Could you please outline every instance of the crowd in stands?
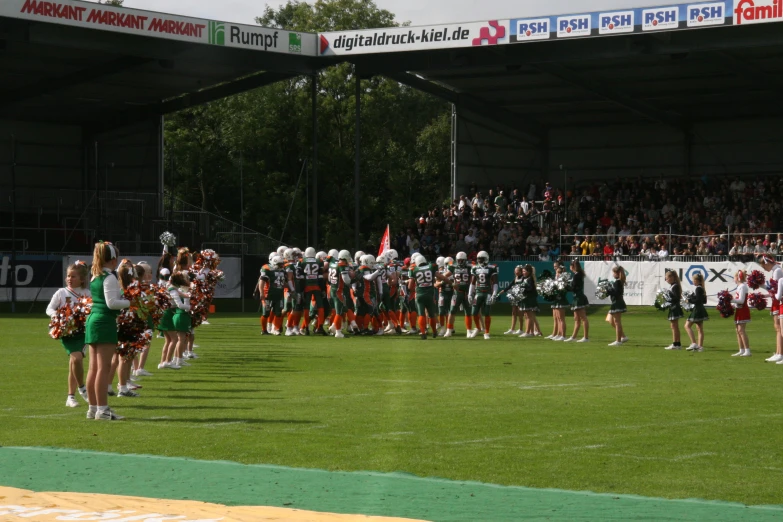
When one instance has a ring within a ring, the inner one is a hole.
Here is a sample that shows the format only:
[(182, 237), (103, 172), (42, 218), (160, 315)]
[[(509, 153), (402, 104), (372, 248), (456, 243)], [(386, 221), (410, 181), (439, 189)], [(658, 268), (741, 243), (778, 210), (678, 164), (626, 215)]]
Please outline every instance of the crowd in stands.
[(644, 178), (595, 182), (566, 191), (547, 182), (541, 186), (531, 185), (525, 190), (500, 186), (484, 190), (473, 183), (466, 194), (447, 205), (430, 209), (408, 224), (393, 240), (393, 247), (408, 254), (419, 252), (428, 257), (453, 256), (459, 251), (465, 251), (471, 259), (481, 250), (488, 251), (494, 260), (514, 259), (518, 256), (535, 256), (542, 260), (550, 260), (559, 256), (585, 256), (610, 259), (617, 256), (639, 256), (643, 259), (658, 260), (676, 256), (728, 256), (736, 260), (750, 259), (762, 253), (783, 254), (783, 236), (771, 233), (780, 229), (778, 220), (781, 190), (772, 178), (734, 179), (705, 177), (685, 180), (648, 179)]

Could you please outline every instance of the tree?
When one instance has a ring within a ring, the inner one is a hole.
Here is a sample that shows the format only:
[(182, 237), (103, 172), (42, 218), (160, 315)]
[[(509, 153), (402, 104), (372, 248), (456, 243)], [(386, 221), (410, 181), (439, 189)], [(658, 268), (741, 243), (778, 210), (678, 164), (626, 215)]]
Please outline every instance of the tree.
[[(182, 112), (167, 118), (166, 133), (167, 154), (174, 159), (175, 194), (191, 203), (239, 222), (238, 197), (240, 157), (242, 162), (245, 184), (245, 222), (251, 228), (278, 237), (283, 229), (292, 199), (294, 204), (284, 241), (301, 245), (306, 241), (307, 204), (305, 178), (296, 191), (304, 160), (311, 157), (311, 79), (295, 78)], [(449, 194), (450, 183), (449, 164), (450, 125), (449, 106), (441, 100), (380, 76), (362, 81), (361, 237), (368, 246), (377, 244), (387, 223), (396, 229), (422, 211), (441, 203)], [(319, 119), (319, 235), (324, 246), (344, 248), (353, 245), (355, 126), (354, 66), (343, 63), (319, 72), (317, 99)], [(261, 25), (310, 32), (396, 26), (393, 14), (366, 0), (318, 0), (313, 4), (293, 0), (275, 10), (268, 6), (257, 21)]]
[(112, 6), (119, 7), (123, 7), (124, 0), (99, 0), (98, 4), (99, 3)]

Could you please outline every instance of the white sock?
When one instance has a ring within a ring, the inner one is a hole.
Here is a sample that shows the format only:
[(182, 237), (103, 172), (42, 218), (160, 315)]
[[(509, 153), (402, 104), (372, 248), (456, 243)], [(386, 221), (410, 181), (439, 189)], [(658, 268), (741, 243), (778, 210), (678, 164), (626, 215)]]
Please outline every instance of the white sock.
[(110, 383), (108, 386), (108, 390), (109, 392), (113, 391), (112, 385)]
[(98, 407), (94, 405), (89, 405), (88, 407), (88, 411), (91, 413), (95, 413), (96, 412)]
[(119, 391), (122, 392), (128, 392), (129, 390), (127, 384), (125, 385), (120, 385), (119, 387)]
[(744, 349), (743, 353), (748, 354), (750, 354), (750, 350), (751, 349), (747, 348), (745, 349)]
[(108, 404), (104, 406), (97, 406), (97, 413), (101, 413), (106, 412), (109, 408)]

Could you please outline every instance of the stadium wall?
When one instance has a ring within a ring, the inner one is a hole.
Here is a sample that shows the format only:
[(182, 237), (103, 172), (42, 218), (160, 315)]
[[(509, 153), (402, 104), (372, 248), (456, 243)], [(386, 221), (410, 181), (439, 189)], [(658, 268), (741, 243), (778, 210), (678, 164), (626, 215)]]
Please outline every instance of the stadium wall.
[[(683, 176), (777, 174), (783, 172), (783, 157), (779, 152), (783, 144), (783, 120), (772, 118), (706, 122), (693, 125), (689, 141), (684, 133), (670, 127), (654, 124), (617, 125), (601, 127), (552, 128), (546, 132), (549, 146), (546, 151), (491, 121), (471, 114), (458, 116), (456, 194), (461, 195), (473, 181), (484, 188), (500, 184), (525, 189), (532, 182), (540, 186), (547, 179), (560, 188), (564, 184), (564, 170), (568, 172), (569, 184), (591, 180), (645, 177), (677, 178)], [(548, 168), (542, 168), (542, 161), (547, 163)]]

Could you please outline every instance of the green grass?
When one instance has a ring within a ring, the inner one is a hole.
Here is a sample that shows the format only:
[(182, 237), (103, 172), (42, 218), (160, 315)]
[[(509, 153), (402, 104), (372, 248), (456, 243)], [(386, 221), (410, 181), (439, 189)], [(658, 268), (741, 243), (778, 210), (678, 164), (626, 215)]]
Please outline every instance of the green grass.
[[(344, 339), (260, 337), (257, 317), (219, 314), (196, 332), (202, 358), (180, 372), (155, 369), (162, 341), (156, 339), (148, 367), (156, 376), (144, 379), (141, 399), (113, 399), (110, 404), (129, 421), (124, 423), (87, 423), (84, 409), (65, 409), (66, 358), (59, 344), (46, 336), (46, 319), (39, 316), (0, 316), (0, 444), (7, 446), (46, 446), (225, 460), (336, 470), (404, 471), (418, 475), (504, 484), (680, 498), (718, 499), (755, 504), (780, 504), (779, 483), (783, 475), (783, 457), (778, 446), (783, 417), (778, 396), (783, 367), (762, 362), (773, 350), (774, 336), (768, 313), (756, 313), (749, 329), (753, 358), (730, 358), (737, 349), (732, 322), (711, 314), (705, 353), (667, 352), (661, 348), (671, 341), (664, 314), (641, 308), (624, 316), (630, 342), (619, 349), (606, 346), (614, 338), (599, 309), (592, 316), (592, 343), (583, 345), (504, 337), (500, 333), (508, 328), (508, 317), (495, 317), (493, 340), (455, 338), (423, 341), (411, 337), (355, 338)], [(542, 314), (541, 325), (548, 333), (552, 318)]]

